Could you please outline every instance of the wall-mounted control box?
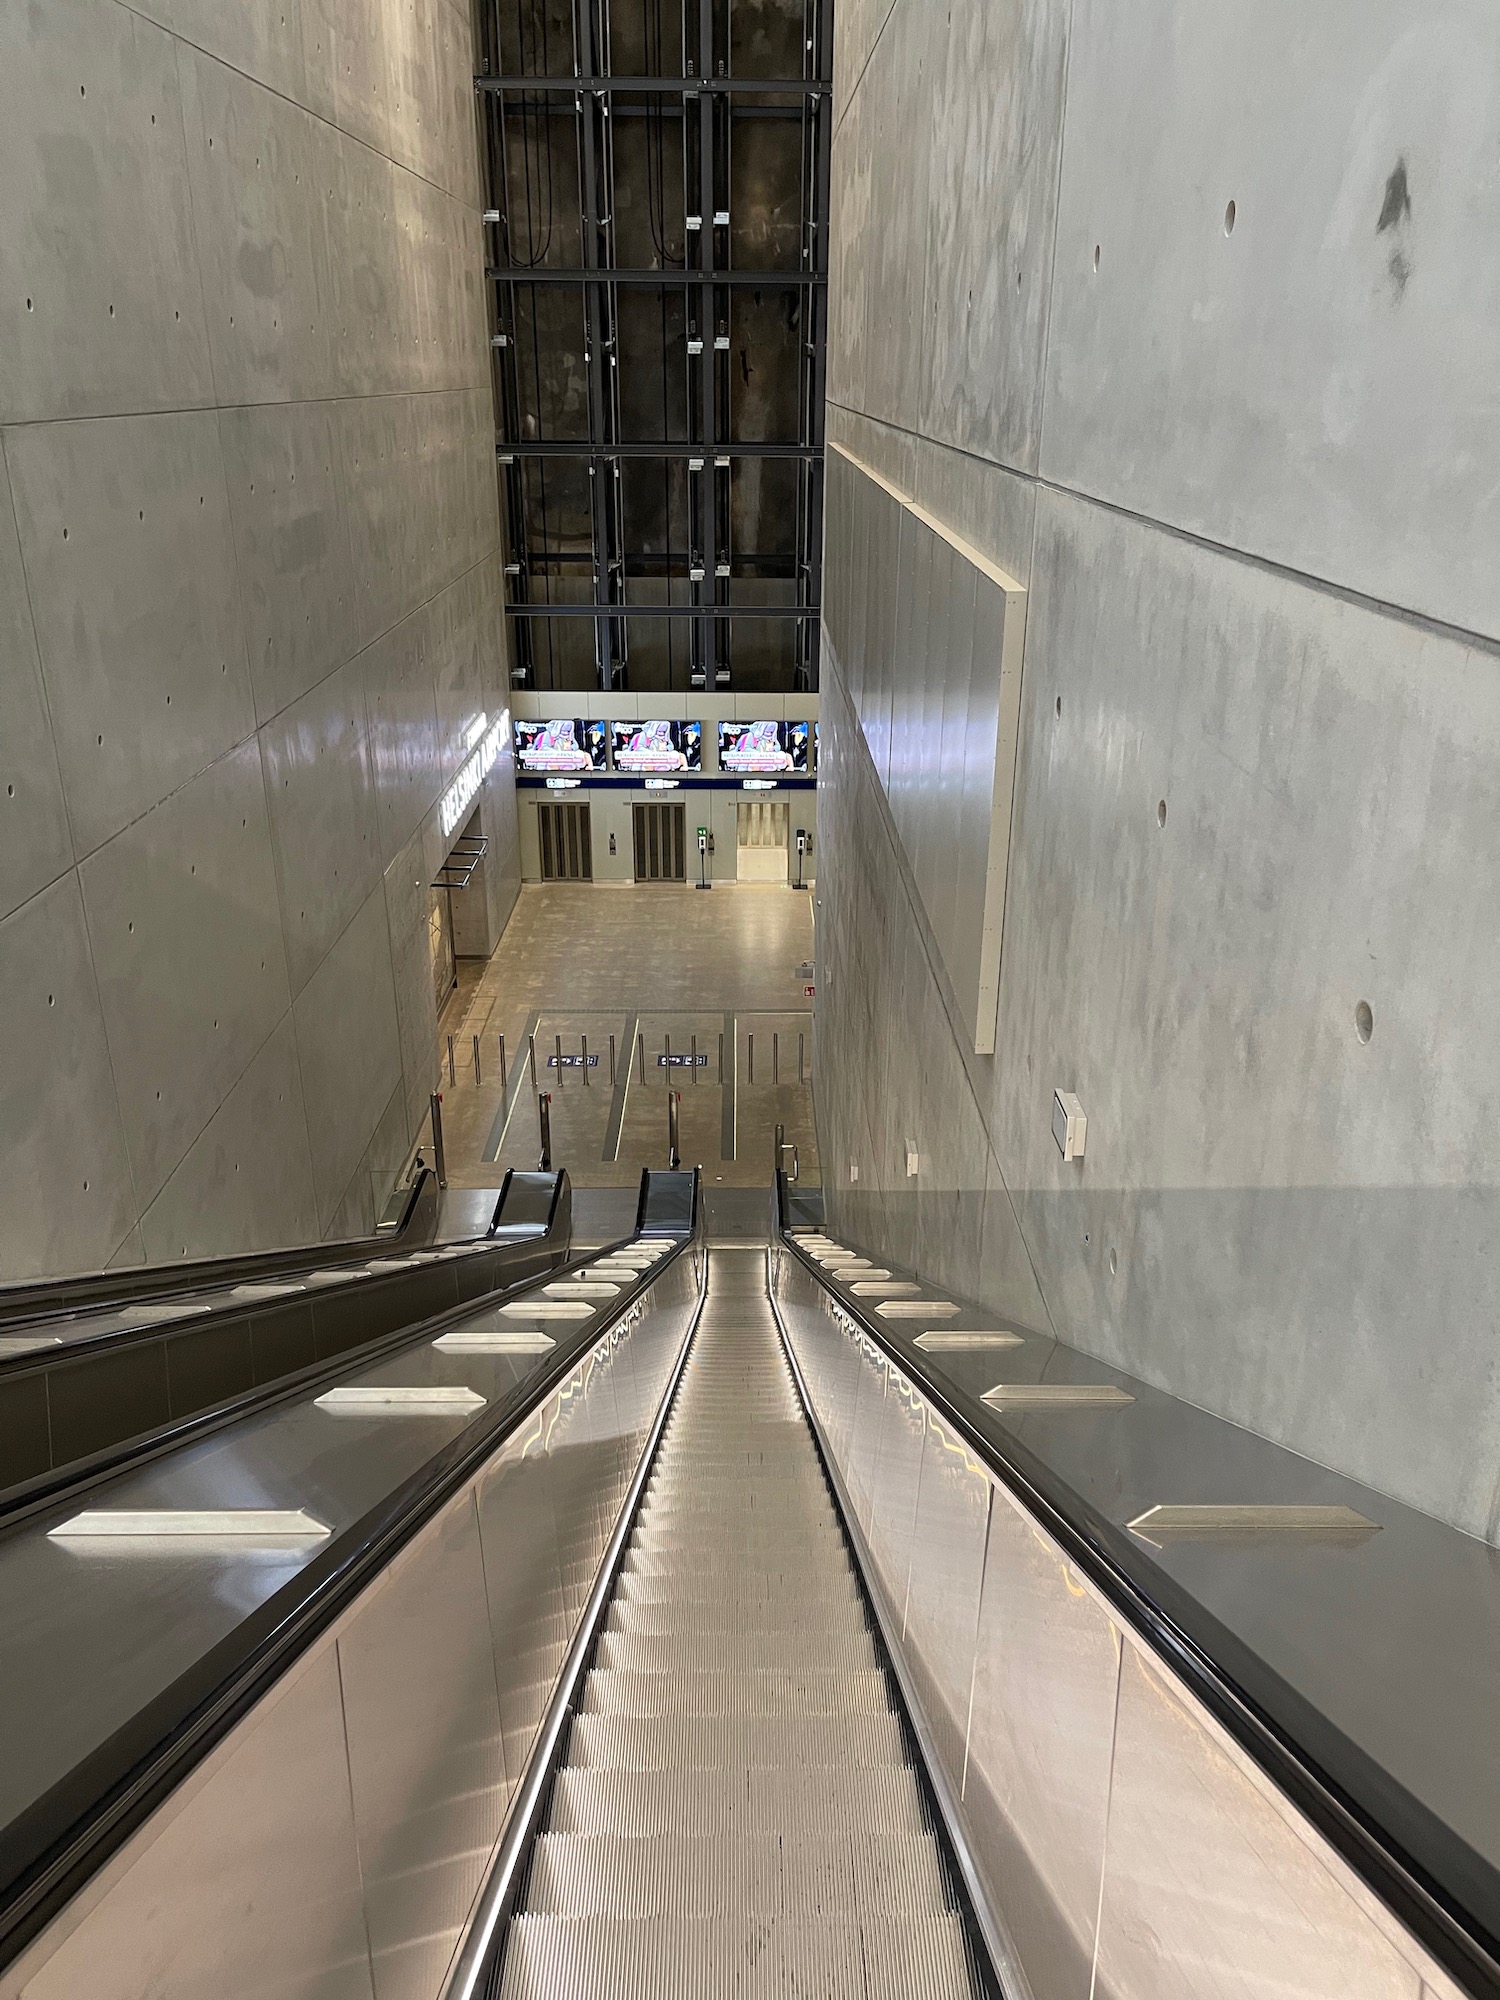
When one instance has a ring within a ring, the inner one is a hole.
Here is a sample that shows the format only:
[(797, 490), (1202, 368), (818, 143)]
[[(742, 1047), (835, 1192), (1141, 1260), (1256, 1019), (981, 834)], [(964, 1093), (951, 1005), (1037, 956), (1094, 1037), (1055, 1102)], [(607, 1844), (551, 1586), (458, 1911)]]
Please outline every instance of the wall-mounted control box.
[(1071, 1091), (1055, 1091), (1052, 1106), (1052, 1134), (1065, 1162), (1080, 1159), (1085, 1155), (1086, 1117), (1079, 1098)]

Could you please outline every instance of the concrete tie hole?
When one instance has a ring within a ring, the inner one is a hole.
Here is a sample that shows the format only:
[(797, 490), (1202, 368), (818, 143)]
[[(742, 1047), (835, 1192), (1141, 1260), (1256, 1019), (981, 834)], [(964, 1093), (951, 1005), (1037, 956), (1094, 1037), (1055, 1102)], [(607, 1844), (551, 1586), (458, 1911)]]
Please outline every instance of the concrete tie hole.
[(1226, 237), (1232, 234), (1235, 226), (1236, 216), (1236, 202), (1232, 199), (1228, 202), (1224, 215), (1224, 233)]
[(1093, 268), (1096, 273), (1099, 270), (1101, 257), (1101, 245), (1095, 244), (1093, 252)]
[(1165, 828), (1168, 816), (1167, 802), (1163, 799), (1158, 801), (1156, 815), (1159, 828)]
[(1368, 1002), (1361, 1000), (1356, 1005), (1354, 1017), (1357, 1036), (1361, 1044), (1369, 1044), (1373, 1034), (1373, 1012)]

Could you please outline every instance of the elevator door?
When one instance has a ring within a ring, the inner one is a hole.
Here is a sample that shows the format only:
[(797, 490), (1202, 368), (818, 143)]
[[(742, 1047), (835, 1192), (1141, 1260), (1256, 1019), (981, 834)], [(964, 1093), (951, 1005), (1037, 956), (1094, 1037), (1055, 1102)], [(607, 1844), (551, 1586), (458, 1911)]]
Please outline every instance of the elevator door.
[(637, 881), (685, 881), (685, 807), (672, 804), (636, 804), (634, 808), (634, 845), (635, 877)]
[(540, 860), (542, 880), (592, 880), (592, 867), (590, 808), (587, 803), (547, 803), (538, 803)]

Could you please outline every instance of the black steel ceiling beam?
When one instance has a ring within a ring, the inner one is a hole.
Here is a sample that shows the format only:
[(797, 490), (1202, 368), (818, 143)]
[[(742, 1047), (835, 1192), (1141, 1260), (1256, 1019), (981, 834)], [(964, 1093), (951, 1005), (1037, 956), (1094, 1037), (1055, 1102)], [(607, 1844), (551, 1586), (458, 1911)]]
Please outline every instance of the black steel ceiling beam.
[(507, 603), (504, 608), (506, 615), (524, 619), (563, 617), (595, 618), (604, 621), (617, 621), (635, 617), (719, 620), (745, 618), (793, 620), (815, 618), (819, 615), (814, 607), (749, 605), (718, 603), (653, 605), (633, 603), (552, 603), (530, 602), (525, 604)]
[[(785, 270), (757, 271), (725, 269), (705, 269), (690, 265), (687, 269), (611, 269), (608, 274), (609, 284), (654, 287), (704, 286), (725, 285), (766, 290), (792, 290), (807, 286), (827, 286), (827, 271)], [(512, 265), (486, 267), (486, 278), (493, 282), (516, 284), (596, 284), (601, 276), (598, 268)]]
[(497, 440), (497, 452), (503, 464), (514, 458), (600, 458), (688, 460), (713, 457), (803, 460), (822, 457), (824, 447), (789, 441), (716, 443), (712, 447), (679, 441), (637, 441), (596, 444), (584, 439), (517, 442)]
[(557, 93), (609, 93), (626, 92), (689, 96), (743, 94), (805, 96), (830, 96), (832, 83), (818, 78), (766, 79), (720, 76), (628, 76), (607, 74), (582, 76), (477, 76), (474, 81), (477, 91), (496, 94)]

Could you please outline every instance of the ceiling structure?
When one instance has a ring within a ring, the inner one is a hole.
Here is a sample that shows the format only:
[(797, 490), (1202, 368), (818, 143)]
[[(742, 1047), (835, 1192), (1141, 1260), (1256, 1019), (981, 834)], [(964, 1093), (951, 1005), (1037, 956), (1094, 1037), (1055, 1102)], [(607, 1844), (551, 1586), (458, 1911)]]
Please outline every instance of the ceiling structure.
[(489, 191), (486, 242), (499, 450), (506, 504), (508, 613), (515, 684), (539, 689), (794, 690), (817, 688), (833, 0), (483, 0), (481, 99)]

